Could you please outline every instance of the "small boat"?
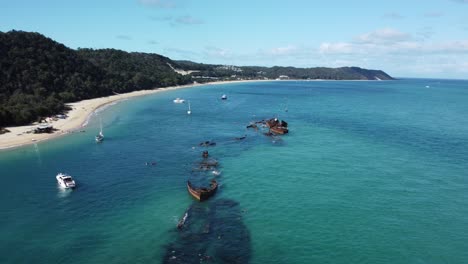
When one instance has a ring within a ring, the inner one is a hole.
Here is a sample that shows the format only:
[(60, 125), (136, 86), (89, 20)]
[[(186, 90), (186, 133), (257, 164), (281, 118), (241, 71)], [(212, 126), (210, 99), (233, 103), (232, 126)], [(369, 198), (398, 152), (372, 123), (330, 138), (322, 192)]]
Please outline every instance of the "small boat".
[(95, 137), (95, 141), (99, 143), (103, 141), (104, 139), (103, 131), (102, 126), (102, 120), (100, 123), (100, 131)]
[(189, 193), (196, 199), (200, 201), (204, 201), (208, 199), (209, 197), (213, 196), (216, 191), (218, 187), (218, 184), (216, 180), (212, 180), (209, 188), (196, 188), (192, 185), (190, 181), (187, 181), (187, 188)]
[(191, 114), (191, 110), (190, 101), (188, 101), (188, 109), (187, 114), (190, 115)]
[(221, 97), (222, 100), (227, 100), (227, 95), (225, 94), (224, 93)]
[(59, 173), (56, 177), (58, 184), (59, 182), (60, 187), (67, 189), (71, 188), (75, 188), (76, 186), (75, 182), (71, 176), (63, 173)]
[(172, 101), (175, 103), (184, 103), (185, 101), (186, 100), (179, 98), (177, 98)]

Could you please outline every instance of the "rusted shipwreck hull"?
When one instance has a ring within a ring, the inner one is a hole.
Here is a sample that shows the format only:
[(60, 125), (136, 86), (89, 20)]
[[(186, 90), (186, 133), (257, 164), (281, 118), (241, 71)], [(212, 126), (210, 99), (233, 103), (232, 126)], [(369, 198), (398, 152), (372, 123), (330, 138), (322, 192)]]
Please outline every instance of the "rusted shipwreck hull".
[(187, 181), (187, 188), (189, 193), (196, 199), (200, 201), (204, 201), (214, 195), (218, 187), (218, 184), (216, 180), (212, 180), (209, 188), (196, 188), (192, 185), (190, 181)]

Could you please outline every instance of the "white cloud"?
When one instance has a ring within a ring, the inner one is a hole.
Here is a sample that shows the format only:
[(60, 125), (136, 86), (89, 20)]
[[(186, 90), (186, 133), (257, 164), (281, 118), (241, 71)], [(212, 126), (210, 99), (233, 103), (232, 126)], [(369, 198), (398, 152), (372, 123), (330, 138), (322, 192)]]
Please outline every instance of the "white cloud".
[(151, 7), (162, 8), (172, 8), (176, 7), (176, 1), (174, 0), (138, 0), (139, 3), (145, 6)]
[(298, 50), (298, 48), (292, 45), (289, 45), (285, 47), (280, 47), (274, 48), (268, 51), (269, 54), (278, 56), (281, 55), (291, 55), (297, 52)]
[(395, 42), (406, 41), (411, 39), (411, 36), (409, 34), (390, 28), (385, 28), (383, 29), (379, 29), (372, 32), (366, 33), (356, 37), (356, 41), (358, 42), (365, 43), (390, 43)]
[(174, 19), (174, 23), (179, 24), (189, 25), (202, 24), (204, 23), (201, 19), (195, 18), (189, 15), (184, 16), (178, 17)]
[(351, 43), (341, 42), (335, 43), (331, 43), (325, 42), (320, 45), (319, 49), (319, 53), (324, 54), (328, 54), (328, 53), (332, 54), (336, 53), (337, 54), (346, 54), (353, 53), (357, 51), (355, 45)]
[(402, 19), (405, 17), (400, 14), (395, 12), (391, 12), (389, 13), (384, 14), (384, 16), (382, 17), (389, 19), (397, 20)]
[(357, 36), (350, 41), (338, 42), (323, 42), (318, 47), (317, 53), (321, 55), (321, 59), (320, 64), (330, 67), (350, 66), (353, 65), (373, 69), (380, 69), (385, 71), (391, 75), (399, 76), (459, 78), (465, 74), (468, 74), (468, 38), (450, 41), (429, 41), (432, 29), (426, 27), (423, 35), (413, 38), (410, 34), (396, 30), (378, 30)]
[(164, 49), (164, 53), (169, 54), (172, 56), (171, 54), (175, 54), (177, 58), (178, 57), (181, 57), (187, 59), (192, 59), (197, 58), (199, 57), (199, 53), (192, 50), (176, 48), (174, 47), (165, 47)]
[(170, 24), (171, 26), (182, 25), (195, 25), (202, 24), (205, 22), (204, 21), (198, 18), (196, 18), (190, 15), (184, 15), (186, 16), (181, 16), (177, 17), (173, 16), (166, 16), (162, 17), (152, 16), (149, 18), (154, 21), (166, 22)]
[(132, 37), (127, 35), (117, 35), (116, 38), (123, 40), (132, 40)]
[(436, 43), (431, 45), (428, 45), (427, 50), (428, 52), (449, 53), (457, 53), (468, 54), (468, 40), (460, 40), (456, 41), (453, 41), (440, 43)]
[(416, 38), (422, 39), (423, 40), (430, 39), (434, 34), (434, 29), (431, 27), (427, 26), (420, 29), (416, 32)]
[(212, 58), (220, 58), (222, 59), (231, 58), (233, 54), (232, 53), (230, 50), (216, 47), (208, 46), (209, 47), (205, 47), (205, 51), (204, 52), (205, 56)]
[(444, 16), (444, 13), (437, 11), (435, 12), (429, 12), (424, 14), (425, 17), (431, 18), (435, 18)]

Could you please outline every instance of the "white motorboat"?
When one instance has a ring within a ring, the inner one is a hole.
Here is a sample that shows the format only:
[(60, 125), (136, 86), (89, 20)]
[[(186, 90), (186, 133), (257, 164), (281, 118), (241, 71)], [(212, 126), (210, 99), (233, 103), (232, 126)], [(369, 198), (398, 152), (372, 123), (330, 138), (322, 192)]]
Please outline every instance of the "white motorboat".
[(188, 101), (188, 109), (187, 114), (190, 115), (191, 113), (190, 101)]
[(172, 101), (175, 103), (184, 103), (185, 101), (186, 100), (179, 98), (177, 98)]
[(223, 100), (227, 100), (227, 95), (225, 94), (223, 94), (221, 98)]
[(75, 188), (76, 186), (75, 182), (71, 176), (66, 174), (60, 173), (56, 176), (56, 177), (58, 184), (59, 182), (60, 187), (67, 189), (71, 188)]

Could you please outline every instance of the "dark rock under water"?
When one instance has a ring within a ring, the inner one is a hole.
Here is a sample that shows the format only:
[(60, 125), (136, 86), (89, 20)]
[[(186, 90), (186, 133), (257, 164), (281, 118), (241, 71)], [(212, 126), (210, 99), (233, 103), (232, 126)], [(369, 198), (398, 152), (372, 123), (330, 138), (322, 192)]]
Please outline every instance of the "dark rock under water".
[(242, 221), (242, 214), (239, 204), (235, 201), (227, 199), (219, 199), (201, 203), (193, 203), (188, 211), (188, 216), (182, 228), (178, 229), (174, 229), (176, 240), (166, 246), (166, 252), (163, 258), (163, 263), (182, 263), (186, 264), (193, 263), (249, 263), (252, 251), (249, 231)]

